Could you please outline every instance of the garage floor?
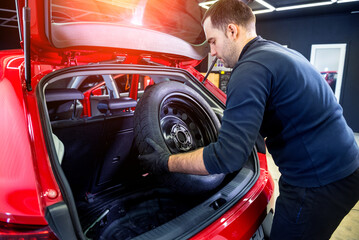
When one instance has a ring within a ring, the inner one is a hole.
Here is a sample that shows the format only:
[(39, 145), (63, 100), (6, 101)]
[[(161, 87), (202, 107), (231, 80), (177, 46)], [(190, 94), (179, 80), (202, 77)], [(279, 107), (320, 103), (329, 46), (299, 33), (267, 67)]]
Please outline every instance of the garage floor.
[[(330, 239), (331, 240), (358, 240), (359, 238), (359, 201), (355, 206), (343, 220)], [(278, 182), (280, 175), (280, 174), (276, 165), (275, 165), (271, 156), (268, 152), (267, 154), (269, 171), (271, 172), (273, 178), (275, 183), (275, 188), (274, 195), (275, 199), (279, 194), (278, 187)], [(355, 137), (358, 144), (359, 146), (359, 133), (355, 133)]]

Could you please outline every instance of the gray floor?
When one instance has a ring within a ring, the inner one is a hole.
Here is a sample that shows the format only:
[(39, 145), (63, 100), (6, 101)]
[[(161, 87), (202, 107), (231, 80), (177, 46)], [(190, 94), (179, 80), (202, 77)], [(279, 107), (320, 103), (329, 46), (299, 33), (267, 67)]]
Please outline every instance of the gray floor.
[[(343, 220), (330, 239), (331, 240), (358, 240), (359, 238), (359, 201), (356, 205)], [(280, 174), (277, 167), (274, 163), (272, 158), (270, 154), (268, 152), (267, 156), (268, 160), (268, 166), (269, 170), (271, 173), (275, 183), (275, 188), (274, 195), (275, 199), (277, 197), (279, 193), (278, 188), (278, 180), (280, 176)], [(359, 146), (359, 133), (355, 133), (355, 137), (358, 144)]]

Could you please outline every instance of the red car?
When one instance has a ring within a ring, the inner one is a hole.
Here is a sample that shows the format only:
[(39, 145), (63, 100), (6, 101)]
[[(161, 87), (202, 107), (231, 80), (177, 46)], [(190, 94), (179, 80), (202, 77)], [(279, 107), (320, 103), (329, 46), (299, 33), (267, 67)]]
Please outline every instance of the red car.
[(324, 71), (322, 72), (321, 73), (321, 74), (326, 81), (329, 85), (333, 91), (334, 93), (335, 91), (337, 76), (338, 75), (336, 71)]
[(143, 139), (149, 135), (173, 153), (189, 151), (208, 144), (216, 139), (225, 107), (226, 95), (207, 80), (194, 68), (209, 53), (200, 22), (205, 10), (198, 6), (198, 1), (127, 0), (119, 1), (95, 0), (17, 0), (20, 39), (24, 50), (6, 50), (0, 52), (1, 133), (0, 138), (0, 239), (240, 239), (264, 239), (269, 232), (272, 207), (273, 181), (268, 171), (263, 139), (259, 138), (245, 166), (233, 174), (201, 176), (170, 173), (159, 176), (143, 171), (136, 156), (150, 150)]

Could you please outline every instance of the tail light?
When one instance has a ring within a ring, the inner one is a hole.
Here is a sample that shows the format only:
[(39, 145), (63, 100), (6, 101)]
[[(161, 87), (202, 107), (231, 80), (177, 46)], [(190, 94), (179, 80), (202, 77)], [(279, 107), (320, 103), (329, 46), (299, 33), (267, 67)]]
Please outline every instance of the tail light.
[(55, 240), (59, 240), (56, 236), (52, 231), (49, 226), (28, 225), (14, 224), (0, 222), (0, 240)]

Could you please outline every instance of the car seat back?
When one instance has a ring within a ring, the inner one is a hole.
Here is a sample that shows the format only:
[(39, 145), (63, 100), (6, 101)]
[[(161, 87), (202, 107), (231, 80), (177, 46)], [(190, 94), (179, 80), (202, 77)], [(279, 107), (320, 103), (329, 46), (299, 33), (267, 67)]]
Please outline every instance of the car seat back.
[(121, 98), (113, 99), (100, 100), (97, 106), (98, 110), (103, 114), (110, 115), (116, 115), (120, 114), (124, 112), (130, 112), (132, 108), (136, 107), (137, 103), (137, 101), (129, 97), (119, 97)]
[(82, 92), (76, 89), (46, 89), (45, 94), (46, 101), (50, 119), (52, 121), (79, 118), (83, 110), (83, 106), (79, 100), (83, 100), (84, 96)]

